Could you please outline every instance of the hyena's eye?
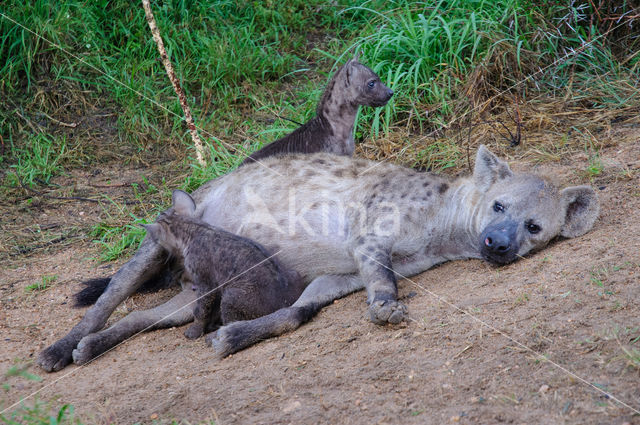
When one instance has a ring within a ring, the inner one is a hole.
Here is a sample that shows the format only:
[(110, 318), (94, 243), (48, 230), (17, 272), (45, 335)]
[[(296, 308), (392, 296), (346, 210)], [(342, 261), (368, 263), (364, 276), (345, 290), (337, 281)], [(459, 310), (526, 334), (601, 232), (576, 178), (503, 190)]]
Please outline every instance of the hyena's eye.
[(374, 80), (372, 80), (367, 83), (369, 84), (367, 84), (370, 89), (374, 88), (376, 81)]
[(525, 227), (529, 233), (534, 234), (536, 234), (540, 232), (541, 231), (541, 227), (538, 225), (529, 220), (530, 221), (525, 222)]
[(493, 208), (495, 212), (499, 212), (501, 213), (505, 211), (505, 207), (499, 202), (496, 201), (493, 206)]

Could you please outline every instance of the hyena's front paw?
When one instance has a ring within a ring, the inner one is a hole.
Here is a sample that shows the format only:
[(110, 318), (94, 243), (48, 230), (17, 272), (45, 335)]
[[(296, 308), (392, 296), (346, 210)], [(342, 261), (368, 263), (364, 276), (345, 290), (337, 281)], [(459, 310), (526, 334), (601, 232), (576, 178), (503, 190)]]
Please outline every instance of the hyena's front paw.
[(60, 340), (43, 350), (38, 356), (36, 363), (43, 369), (48, 372), (59, 371), (72, 362), (72, 356), (71, 354), (73, 347), (68, 344), (65, 340)]
[(205, 340), (206, 344), (211, 346), (214, 350), (218, 358), (223, 358), (240, 350), (245, 347), (241, 342), (242, 329), (241, 322), (236, 322), (236, 323), (220, 327), (216, 332), (212, 332), (206, 335)]
[(202, 324), (194, 323), (187, 328), (184, 333), (185, 337), (189, 339), (196, 339), (203, 335), (204, 331), (204, 327)]
[(396, 324), (401, 322), (404, 318), (408, 311), (406, 306), (398, 301), (384, 300), (373, 301), (369, 308), (369, 312), (371, 321), (377, 324), (384, 324), (389, 323)]
[(81, 339), (76, 348), (72, 351), (73, 362), (78, 365), (84, 364), (88, 362), (100, 354), (105, 350), (100, 350), (101, 340), (99, 334), (95, 333), (94, 334), (90, 334)]

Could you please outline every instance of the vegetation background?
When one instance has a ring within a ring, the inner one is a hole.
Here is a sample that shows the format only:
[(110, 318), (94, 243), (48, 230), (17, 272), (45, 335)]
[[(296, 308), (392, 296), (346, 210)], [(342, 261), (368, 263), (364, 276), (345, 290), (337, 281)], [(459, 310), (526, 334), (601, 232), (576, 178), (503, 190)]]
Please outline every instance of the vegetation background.
[[(50, 229), (15, 219), (1, 223), (0, 258), (13, 259), (90, 237), (103, 246), (102, 260), (109, 261), (131, 253), (144, 234), (137, 223), (153, 220), (169, 201), (171, 189), (191, 190), (238, 165), (249, 152), (285, 134), (313, 115), (318, 98), (332, 73), (356, 52), (397, 93), (385, 108), (362, 110), (356, 123), (357, 155), (396, 162), (423, 169), (456, 172), (468, 166), (468, 155), (481, 140), (506, 157), (524, 157), (532, 161), (555, 161), (570, 153), (582, 150), (590, 159), (583, 175), (595, 178), (602, 170), (598, 152), (603, 146), (595, 135), (614, 124), (635, 121), (640, 111), (640, 2), (632, 0), (559, 0), (543, 2), (523, 0), (358, 1), (348, 0), (231, 1), (173, 0), (151, 3), (167, 49), (185, 90), (200, 133), (207, 145), (207, 167), (197, 165), (179, 104), (161, 64), (140, 4), (119, 0), (37, 0), (31, 1), (5, 0), (0, 3), (0, 187), (2, 212), (19, 214), (41, 199), (94, 203), (102, 209), (100, 221), (89, 225)], [(77, 175), (117, 164), (139, 166), (140, 173), (129, 197), (114, 196), (96, 186), (77, 185)], [(55, 277), (44, 276), (41, 285), (53, 284)], [(65, 420), (72, 408), (64, 407), (59, 420)], [(2, 415), (4, 422), (20, 421)], [(22, 374), (18, 366), (9, 373)]]

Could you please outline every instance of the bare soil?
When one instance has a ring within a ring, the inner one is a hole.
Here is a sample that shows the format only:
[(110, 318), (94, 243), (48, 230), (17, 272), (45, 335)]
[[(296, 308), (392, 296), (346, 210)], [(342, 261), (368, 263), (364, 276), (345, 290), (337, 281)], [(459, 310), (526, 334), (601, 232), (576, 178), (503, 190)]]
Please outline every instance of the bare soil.
[[(182, 328), (155, 331), (134, 338), (82, 368), (72, 365), (58, 373), (47, 374), (32, 365), (28, 370), (43, 377), (41, 383), (10, 377), (11, 390), (0, 393), (4, 408), (37, 390), (40, 400), (53, 400), (53, 405), (73, 404), (78, 417), (89, 423), (170, 422), (174, 420), (196, 423), (213, 420), (217, 424), (286, 423), (298, 424), (341, 423), (497, 424), (640, 424), (640, 351), (632, 351), (640, 349), (640, 139), (640, 133), (625, 133), (625, 142), (611, 144), (600, 151), (601, 173), (585, 173), (590, 161), (585, 153), (576, 151), (553, 162), (515, 161), (514, 169), (533, 168), (566, 184), (592, 184), (600, 195), (601, 215), (593, 230), (581, 238), (554, 241), (548, 248), (508, 266), (497, 268), (477, 260), (451, 262), (399, 283), (400, 295), (410, 310), (410, 320), (397, 326), (377, 326), (368, 321), (364, 293), (355, 293), (322, 310), (311, 322), (292, 333), (263, 342), (223, 360), (217, 360), (202, 339), (191, 341), (184, 338)], [(85, 237), (49, 248), (6, 257), (0, 276), (1, 372), (34, 359), (39, 351), (65, 334), (82, 317), (84, 310), (71, 308), (71, 297), (83, 279), (111, 274), (122, 262), (104, 265), (96, 261), (98, 247)], [(25, 221), (69, 229), (98, 221), (101, 211), (95, 204), (44, 199), (38, 206), (27, 208), (5, 203), (2, 228), (16, 233)], [(170, 292), (132, 296), (112, 317), (112, 322), (132, 310), (152, 306), (169, 296)], [(25, 288), (45, 275), (54, 275), (58, 278), (44, 291), (27, 292)], [(141, 173), (149, 170), (128, 169), (119, 173)]]

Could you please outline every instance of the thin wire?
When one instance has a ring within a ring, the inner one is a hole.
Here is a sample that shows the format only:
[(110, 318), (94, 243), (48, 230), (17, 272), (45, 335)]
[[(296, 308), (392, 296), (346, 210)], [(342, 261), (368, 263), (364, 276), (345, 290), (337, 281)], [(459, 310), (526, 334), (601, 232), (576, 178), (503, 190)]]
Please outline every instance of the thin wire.
[(543, 360), (548, 362), (566, 374), (578, 380), (636, 413), (640, 415), (640, 410), (633, 407), (608, 392), (603, 390), (570, 370), (548, 358), (541, 353), (520, 342), (505, 332), (498, 329), (492, 325), (484, 321), (468, 311), (461, 308), (435, 293), (429, 290), (408, 277), (403, 275), (381, 263), (364, 252), (359, 249), (359, 253), (367, 257), (383, 267), (404, 279), (405, 279), (437, 300), (446, 304), (456, 310), (468, 316), (482, 325), (506, 338), (515, 344), (534, 354)]
[(160, 319), (138, 332), (125, 339), (119, 343), (89, 360), (89, 361), (81, 365), (77, 368), (69, 372), (49, 383), (25, 397), (22, 398), (13, 404), (9, 406), (0, 412), (1, 415), (26, 400), (36, 395), (45, 389), (55, 384), (92, 363), (94, 361), (108, 353), (133, 338), (151, 329), (159, 323), (175, 314), (196, 302), (200, 299), (207, 296), (263, 263), (278, 255), (282, 250), (279, 251), (252, 266), (246, 270), (238, 274), (217, 287), (212, 289), (206, 293), (184, 305)]
[[(39, 38), (93, 69), (99, 73), (126, 88), (170, 114), (179, 118), (183, 121), (185, 121), (184, 117), (172, 111), (157, 101), (150, 98), (143, 93), (127, 85), (123, 82), (110, 75), (59, 45), (51, 41), (39, 34), (23, 25), (1, 11), (0, 16), (1, 16), (10, 21)], [(237, 147), (221, 140), (203, 128), (196, 126), (196, 128), (204, 133), (211, 138), (228, 147), (234, 150), (238, 149)], [(283, 176), (279, 172), (275, 171), (258, 160), (254, 159), (253, 161), (258, 163), (263, 167), (274, 173)]]
[[(581, 45), (579, 48), (575, 49), (571, 48), (570, 51), (563, 56), (557, 59), (550, 64), (533, 73), (509, 87), (496, 94), (482, 104), (486, 104), (510, 91), (531, 79), (535, 76), (542, 73), (551, 67), (556, 65), (574, 55), (580, 55), (589, 46), (599, 39), (604, 37), (616, 29), (626, 24), (622, 23), (615, 27), (610, 28), (608, 31)], [(377, 162), (372, 166), (359, 173), (361, 175), (392, 159), (392, 157), (389, 157)], [(468, 110), (460, 116), (455, 118), (453, 122), (458, 121), (480, 108), (480, 104)], [(444, 125), (420, 137), (421, 141), (431, 136), (446, 127)]]

